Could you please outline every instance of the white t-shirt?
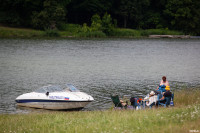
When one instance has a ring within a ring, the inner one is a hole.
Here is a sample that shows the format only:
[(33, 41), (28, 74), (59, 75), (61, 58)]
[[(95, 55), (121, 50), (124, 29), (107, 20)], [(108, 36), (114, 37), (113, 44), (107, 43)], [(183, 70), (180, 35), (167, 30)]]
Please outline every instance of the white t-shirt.
[(156, 95), (149, 97), (149, 102), (145, 105), (149, 106), (153, 103), (155, 102), (156, 103), (158, 99), (156, 98), (158, 98), (157, 95)]

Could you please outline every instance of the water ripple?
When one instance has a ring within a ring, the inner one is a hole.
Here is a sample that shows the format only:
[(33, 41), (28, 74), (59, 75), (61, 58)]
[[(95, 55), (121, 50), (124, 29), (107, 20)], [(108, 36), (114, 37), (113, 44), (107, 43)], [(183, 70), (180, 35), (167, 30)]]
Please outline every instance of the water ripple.
[(199, 67), (200, 57), (199, 51), (200, 47), (200, 40), (190, 39), (191, 40), (156, 39), (158, 40), (150, 39), (140, 40), (124, 39), (92, 40), (46, 40), (0, 39), (0, 96), (0, 113), (24, 113), (31, 112), (34, 110), (16, 108), (15, 99), (18, 95), (33, 91), (45, 85), (52, 84), (57, 84), (72, 83), (82, 91), (94, 96), (95, 101), (88, 105), (84, 110), (95, 110), (110, 109), (113, 105), (109, 95), (118, 94), (122, 98), (126, 95), (127, 97), (136, 96), (143, 97), (152, 90), (156, 88), (159, 83), (162, 76), (166, 75), (170, 83), (172, 90), (177, 89), (200, 86), (200, 71)]

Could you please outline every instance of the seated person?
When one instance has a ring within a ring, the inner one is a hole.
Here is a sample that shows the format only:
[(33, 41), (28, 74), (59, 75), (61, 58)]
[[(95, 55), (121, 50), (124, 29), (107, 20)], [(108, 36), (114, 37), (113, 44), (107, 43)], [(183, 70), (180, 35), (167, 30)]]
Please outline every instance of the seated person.
[(169, 82), (167, 80), (166, 76), (163, 76), (161, 81), (160, 82), (160, 83), (156, 90), (158, 90), (161, 86), (161, 88), (167, 86), (169, 86)]
[(139, 109), (141, 105), (142, 99), (142, 98), (135, 97), (131, 97), (130, 100), (131, 104), (134, 108)]
[(165, 103), (166, 101), (166, 97), (172, 97), (172, 94), (170, 90), (170, 86), (166, 86), (165, 90), (167, 91), (163, 93), (163, 96), (160, 100), (161, 103)]
[(156, 90), (157, 93), (161, 92), (159, 91), (165, 92), (166, 91), (165, 88), (167, 86), (169, 86), (169, 82), (166, 80), (166, 76), (163, 76), (161, 81), (159, 85)]
[(145, 104), (148, 106), (152, 106), (150, 105), (156, 104), (157, 100), (157, 94), (156, 96), (154, 91), (151, 91), (149, 95), (149, 101)]
[(128, 106), (128, 103), (123, 101), (124, 100), (120, 100), (120, 102), (122, 105), (123, 106)]
[(118, 95), (111, 95), (111, 98), (116, 108), (117, 107), (122, 107), (120, 108), (125, 107), (128, 105), (126, 101), (125, 103), (124, 101), (120, 99)]

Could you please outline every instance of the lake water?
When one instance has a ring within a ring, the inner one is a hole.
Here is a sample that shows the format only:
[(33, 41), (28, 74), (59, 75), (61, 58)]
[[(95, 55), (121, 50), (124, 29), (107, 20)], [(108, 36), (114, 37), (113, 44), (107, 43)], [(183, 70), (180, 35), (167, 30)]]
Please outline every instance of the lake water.
[(40, 40), (6, 39), (0, 39), (0, 113), (24, 113), (31, 112), (36, 110), (23, 109), (16, 106), (15, 99), (18, 95), (29, 92), (49, 84), (59, 84), (70, 83), (74, 85), (82, 91), (94, 96), (95, 101), (88, 105), (84, 110), (97, 110), (108, 109), (112, 107), (112, 102), (110, 98), (110, 94), (119, 94), (121, 97), (125, 95), (136, 96), (143, 96), (156, 88), (160, 81), (162, 76), (166, 75), (172, 90), (187, 87), (195, 87), (200, 86), (200, 40), (196, 39), (146, 39), (142, 40), (132, 39), (81, 40)]

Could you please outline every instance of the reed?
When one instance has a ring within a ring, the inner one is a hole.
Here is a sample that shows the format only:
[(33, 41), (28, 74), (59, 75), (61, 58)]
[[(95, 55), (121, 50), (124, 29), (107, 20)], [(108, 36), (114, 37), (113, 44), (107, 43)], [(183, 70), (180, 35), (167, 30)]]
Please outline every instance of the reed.
[[(185, 90), (175, 91), (175, 107), (150, 109), (140, 110), (118, 110), (96, 111), (91, 111), (69, 112), (57, 112), (41, 113), (19, 114), (10, 114), (12, 115), (4, 114), (0, 114), (0, 132), (21, 133), (27, 132), (29, 133), (33, 132), (44, 133), (64, 133), (68, 132), (73, 133), (92, 133), (96, 132), (99, 133), (103, 132), (118, 133), (130, 133), (134, 132), (139, 133), (146, 133), (144, 132), (153, 133), (166, 133), (170, 132), (175, 133), (187, 133), (195, 130), (200, 132), (200, 101), (195, 99), (200, 95), (200, 89), (193, 89), (191, 90)], [(187, 101), (189, 98), (190, 102)]]
[(200, 94), (200, 90), (195, 88), (189, 88), (187, 89), (177, 90), (174, 92), (175, 96), (174, 103), (175, 101), (175, 106), (180, 107), (191, 105), (196, 104), (200, 104), (200, 96), (199, 98)]

